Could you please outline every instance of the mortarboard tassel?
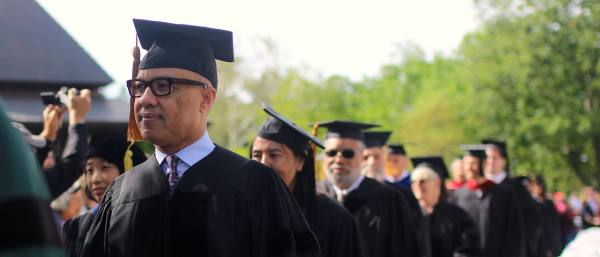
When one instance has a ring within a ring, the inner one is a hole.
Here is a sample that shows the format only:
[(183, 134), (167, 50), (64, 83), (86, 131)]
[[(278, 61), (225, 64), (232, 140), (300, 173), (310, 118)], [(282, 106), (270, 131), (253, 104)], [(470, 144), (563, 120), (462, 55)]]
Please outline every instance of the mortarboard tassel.
[(128, 146), (125, 152), (124, 159), (124, 163), (123, 161), (124, 167), (124, 172), (129, 171), (133, 166), (133, 153), (131, 149), (131, 148), (135, 142), (133, 141), (131, 141), (128, 145)]
[[(318, 167), (316, 159), (314, 162), (315, 178), (318, 181), (322, 179), (324, 177), (322, 173)], [(317, 146), (313, 142), (309, 140), (310, 147), (313, 153), (315, 160), (316, 158), (316, 154)], [(311, 133), (313, 136), (317, 136), (318, 132), (319, 124), (317, 123), (315, 123), (312, 128)]]
[[(134, 108), (134, 97), (130, 95), (130, 109), (128, 127), (128, 140), (135, 142), (136, 141), (142, 141), (143, 139), (140, 132), (135, 119)], [(139, 50), (137, 35), (136, 38), (136, 44), (132, 51), (133, 56), (132, 75), (132, 79), (138, 78), (137, 77), (139, 69), (140, 59), (140, 48)]]

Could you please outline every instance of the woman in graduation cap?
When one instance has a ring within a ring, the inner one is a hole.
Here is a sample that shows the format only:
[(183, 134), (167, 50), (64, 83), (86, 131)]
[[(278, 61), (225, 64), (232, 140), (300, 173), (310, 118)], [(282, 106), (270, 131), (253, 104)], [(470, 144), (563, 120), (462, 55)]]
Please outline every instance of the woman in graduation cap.
[(479, 236), (477, 228), (474, 222), (465, 211), (458, 207), (445, 201), (445, 188), (443, 180), (447, 175), (447, 172), (442, 172), (446, 169), (433, 164), (438, 163), (444, 164), (441, 157), (430, 157), (428, 158), (412, 158), (415, 168), (411, 175), (412, 179), (411, 185), (412, 189), (427, 220), (429, 240), (431, 251), (431, 256), (440, 257), (480, 256), (479, 240)]
[(264, 103), (263, 108), (271, 117), (266, 120), (250, 148), (251, 158), (273, 168), (282, 179), (297, 201), (304, 213), (306, 218), (319, 242), (322, 256), (326, 257), (341, 256), (366, 256), (366, 251), (358, 228), (351, 215), (343, 207), (324, 195), (318, 195), (315, 188), (315, 174), (314, 151), (311, 144), (322, 148), (323, 146), (320, 140), (309, 134), (276, 112)]
[[(133, 166), (142, 163), (146, 158), (142, 150), (135, 145), (129, 146), (125, 135), (115, 134), (99, 134), (92, 137), (86, 158), (84, 171), (85, 189), (86, 196), (91, 200), (99, 203), (107, 188), (115, 178), (122, 174)], [(63, 226), (63, 236), (67, 252), (69, 256), (81, 256), (84, 240), (98, 208), (94, 208), (89, 212), (69, 220), (67, 220)]]

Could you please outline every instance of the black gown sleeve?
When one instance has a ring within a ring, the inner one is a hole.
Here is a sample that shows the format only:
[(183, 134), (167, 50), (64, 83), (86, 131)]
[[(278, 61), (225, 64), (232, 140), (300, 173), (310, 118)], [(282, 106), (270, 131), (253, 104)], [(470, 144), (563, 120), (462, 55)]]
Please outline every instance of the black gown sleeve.
[(395, 203), (393, 207), (394, 211), (391, 213), (394, 213), (392, 221), (392, 231), (389, 240), (390, 256), (412, 256), (416, 257), (421, 256), (418, 240), (419, 240), (416, 225), (413, 219), (412, 213), (405, 197), (399, 192), (395, 190), (394, 199)]
[(546, 200), (541, 203), (543, 228), (543, 238), (541, 246), (541, 253), (545, 256), (556, 256), (560, 255), (562, 249), (561, 234), (561, 230), (560, 219), (557, 211), (554, 204), (551, 200)]
[(85, 157), (87, 153), (88, 144), (87, 143), (87, 126), (84, 124), (78, 124), (69, 127), (67, 143), (60, 161), (57, 162), (55, 166), (50, 169), (44, 170), (44, 175), (53, 199), (59, 196), (73, 184), (82, 174), (84, 167)]
[(110, 225), (110, 219), (112, 212), (112, 204), (114, 192), (115, 180), (107, 189), (101, 201), (95, 216), (90, 227), (84, 242), (81, 257), (100, 257), (109, 256), (108, 241), (108, 232)]
[(495, 196), (496, 200), (490, 204), (491, 212), (495, 212), (491, 220), (491, 229), (487, 233), (493, 235), (492, 239), (485, 244), (491, 245), (484, 254), (492, 254), (493, 256), (512, 257), (526, 257), (526, 242), (522, 213), (520, 207), (517, 203), (517, 197), (514, 192), (507, 188), (500, 185), (496, 187)]
[(311, 225), (318, 239), (321, 249), (322, 257), (364, 257), (368, 256), (367, 250), (359, 228), (351, 214), (336, 202), (324, 195), (317, 196), (318, 205), (318, 220)]
[(541, 217), (542, 215), (540, 207), (533, 198), (527, 189), (516, 179), (507, 178), (507, 183), (516, 195), (516, 202), (519, 206), (522, 215), (525, 240), (525, 248), (527, 256), (542, 256), (539, 250), (541, 247), (543, 235), (543, 225)]
[(453, 231), (453, 256), (458, 257), (473, 257), (481, 255), (481, 250), (479, 246), (479, 234), (478, 229), (473, 221), (470, 217), (465, 211), (458, 207), (453, 205), (447, 204), (452, 211), (452, 218), (454, 222), (456, 227)]
[[(250, 241), (250, 245), (252, 249), (252, 256), (320, 256), (320, 249), (316, 238), (305, 219), (303, 214), (292, 195), (287, 189), (278, 175), (270, 169), (259, 172), (265, 177), (255, 188), (257, 192), (249, 192), (248, 207), (250, 226), (251, 230)], [(257, 165), (253, 169), (266, 169)]]
[(80, 257), (83, 248), (83, 244), (90, 225), (93, 219), (93, 214), (89, 212), (66, 221), (63, 225), (63, 238), (65, 249), (67, 253), (67, 256), (74, 257)]

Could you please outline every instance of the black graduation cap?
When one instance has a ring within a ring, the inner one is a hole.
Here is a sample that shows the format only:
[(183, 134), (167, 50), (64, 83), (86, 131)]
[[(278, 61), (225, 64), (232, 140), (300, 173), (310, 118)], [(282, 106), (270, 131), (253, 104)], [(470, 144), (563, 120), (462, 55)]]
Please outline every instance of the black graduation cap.
[(348, 138), (363, 141), (365, 140), (363, 130), (379, 126), (380, 125), (371, 124), (349, 121), (339, 121), (331, 121), (316, 123), (319, 127), (324, 127), (328, 129), (325, 139), (334, 138)]
[(215, 59), (228, 62), (233, 62), (234, 58), (232, 32), (213, 28), (162, 22), (138, 19), (134, 19), (133, 22), (142, 47), (148, 51), (140, 63), (139, 69), (160, 68), (179, 68), (191, 71), (199, 74), (208, 79), (216, 90), (218, 84), (216, 63)]
[(478, 144), (468, 144), (466, 145), (461, 145), (460, 148), (465, 151), (464, 152), (463, 156), (471, 156), (476, 157), (481, 160), (483, 160), (487, 157), (485, 151), (487, 146), (486, 145)]
[(414, 157), (410, 158), (412, 163), (415, 168), (421, 165), (423, 165), (427, 166), (431, 168), (439, 175), (442, 180), (444, 180), (449, 177), (448, 169), (447, 168), (445, 164), (442, 156), (425, 156), (423, 157)]
[(367, 148), (376, 147), (383, 147), (387, 142), (392, 132), (390, 131), (368, 131), (363, 133), (365, 137), (366, 145)]
[[(116, 165), (121, 173), (126, 171), (124, 161), (129, 144), (125, 135), (114, 133), (106, 133), (102, 134), (98, 134), (92, 135), (89, 146), (86, 158), (99, 157), (107, 161)], [(134, 144), (128, 149), (132, 152), (131, 159), (133, 166), (140, 164), (146, 160), (146, 156), (140, 148)]]
[(404, 145), (400, 144), (389, 144), (388, 147), (390, 151), (389, 152), (390, 154), (405, 155), (406, 155), (406, 151), (405, 150)]
[(259, 131), (258, 136), (270, 140), (276, 141), (287, 145), (291, 148), (300, 147), (298, 146), (304, 145), (311, 141), (320, 148), (324, 148), (323, 143), (317, 138), (304, 130), (280, 114), (275, 111), (272, 107), (265, 103), (262, 103), (263, 110), (271, 116), (263, 125)]
[(507, 147), (506, 142), (493, 139), (483, 139), (482, 138), (481, 143), (487, 145), (492, 145), (498, 148), (500, 152), (501, 155), (505, 158), (507, 158)]

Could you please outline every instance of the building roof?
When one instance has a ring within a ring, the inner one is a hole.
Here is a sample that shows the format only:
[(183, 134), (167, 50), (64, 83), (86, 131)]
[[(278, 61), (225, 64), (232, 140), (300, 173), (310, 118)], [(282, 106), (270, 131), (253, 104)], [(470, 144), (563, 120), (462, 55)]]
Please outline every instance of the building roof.
[(33, 0), (1, 0), (0, 5), (0, 53), (0, 88), (13, 87), (17, 85), (28, 87), (39, 87), (43, 85), (54, 87), (59, 84), (80, 87), (94, 88), (108, 84), (113, 81), (108, 75), (78, 44), (61, 26), (46, 13), (40, 5)]

